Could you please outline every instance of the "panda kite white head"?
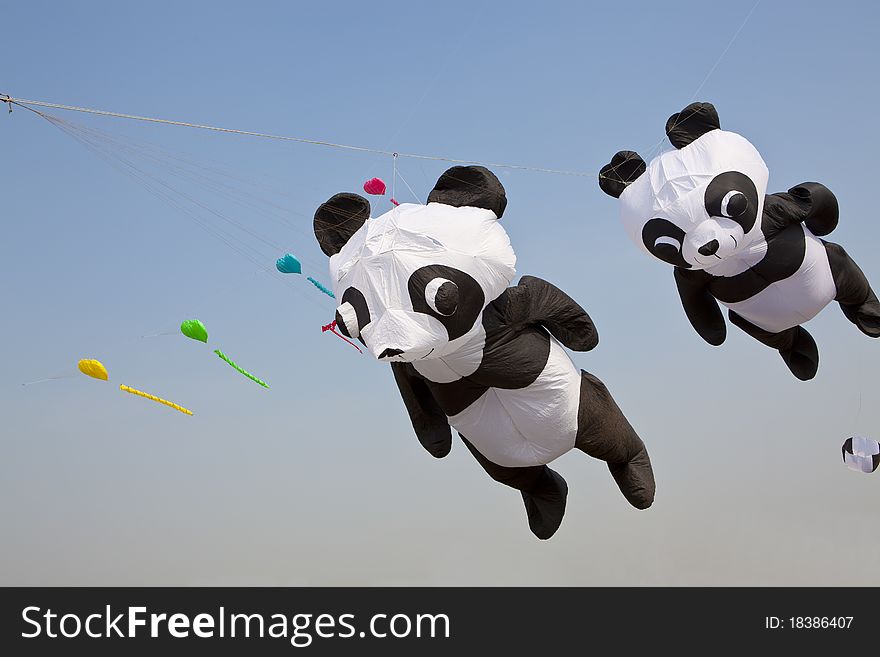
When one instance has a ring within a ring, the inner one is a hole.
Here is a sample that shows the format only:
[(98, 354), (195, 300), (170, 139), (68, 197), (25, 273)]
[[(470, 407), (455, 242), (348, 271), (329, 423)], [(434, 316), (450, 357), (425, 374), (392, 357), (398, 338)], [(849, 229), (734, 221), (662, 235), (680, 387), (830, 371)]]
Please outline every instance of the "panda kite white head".
[(400, 204), (377, 218), (370, 218), (370, 203), (358, 194), (339, 193), (320, 206), (314, 217), (314, 230), (320, 246), (330, 258), (330, 277), (339, 304), (336, 314), (337, 327), (345, 336), (358, 339), (380, 360), (395, 362), (438, 358), (457, 351), (482, 331), (481, 316), (485, 307), (502, 293), (515, 276), (515, 256), (507, 235), (499, 222), (506, 206), (505, 190), (496, 177), (483, 166), (453, 167), (444, 173), (428, 196), (428, 205)]
[(603, 191), (620, 199), (621, 219), (630, 238), (650, 254), (670, 264), (686, 269), (704, 270), (720, 275), (741, 269), (741, 260), (749, 260), (751, 252), (760, 252), (764, 244), (761, 219), (768, 178), (768, 170), (760, 155), (751, 143), (738, 134), (721, 130), (717, 112), (711, 103), (693, 103), (667, 120), (666, 133), (675, 149), (658, 155), (648, 164), (634, 151), (621, 151), (600, 171), (599, 184)]

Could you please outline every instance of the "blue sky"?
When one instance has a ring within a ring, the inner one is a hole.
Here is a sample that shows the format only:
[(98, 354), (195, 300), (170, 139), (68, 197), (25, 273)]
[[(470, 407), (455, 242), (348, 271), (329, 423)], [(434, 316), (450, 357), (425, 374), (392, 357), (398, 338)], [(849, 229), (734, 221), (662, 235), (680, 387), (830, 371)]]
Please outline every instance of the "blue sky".
[[(878, 478), (849, 472), (840, 461), (840, 443), (851, 434), (880, 434), (874, 371), (880, 363), (880, 344), (861, 335), (833, 304), (808, 325), (822, 352), (819, 376), (809, 384), (794, 380), (776, 354), (731, 327), (726, 345), (710, 348), (691, 330), (679, 305), (670, 268), (641, 254), (622, 232), (615, 201), (602, 194), (592, 176), (618, 149), (635, 148), (647, 158), (663, 139), (665, 119), (694, 99), (714, 102), (724, 127), (750, 138), (770, 167), (770, 192), (813, 179), (828, 185), (840, 199), (842, 221), (830, 239), (844, 245), (874, 283), (880, 286), (880, 226), (876, 220), (878, 7), (865, 2), (761, 2), (733, 42), (754, 2), (723, 3), (442, 3), (7, 3), (0, 91), (12, 96), (414, 153), (588, 172), (591, 178), (497, 169), (510, 199), (504, 222), (518, 256), (518, 272), (547, 278), (583, 304), (599, 327), (600, 346), (573, 361), (604, 380), (648, 445), (658, 479), (657, 501), (648, 512), (635, 512), (621, 497), (602, 463), (571, 452), (556, 463), (571, 488), (565, 524), (548, 544), (530, 535), (518, 494), (489, 480), (459, 442), (444, 461), (431, 459), (417, 443), (388, 369), (319, 330), (332, 318), (333, 304), (302, 281), (284, 281), (270, 266), (286, 250), (301, 256), (309, 274), (326, 279), (326, 262), (309, 231), (314, 208), (336, 191), (357, 191), (370, 176), (392, 177), (389, 157), (46, 110), (84, 130), (150, 174), (172, 182), (176, 206), (41, 118), (19, 108), (0, 117), (3, 240), (0, 244), (2, 278), (0, 520), (4, 529), (2, 584), (438, 584), (477, 585), (880, 584)], [(402, 159), (399, 173), (423, 200), (445, 163)], [(120, 382), (172, 399), (196, 411), (192, 419), (119, 392)], [(188, 317), (202, 318), (210, 332), (210, 347), (167, 334)], [(268, 392), (236, 374), (210, 352), (218, 347), (272, 385)], [(109, 384), (75, 373), (82, 357), (99, 357), (111, 370)], [(173, 157), (196, 163), (184, 177), (166, 169)], [(22, 382), (71, 374), (66, 378), (25, 386)], [(415, 200), (398, 182), (398, 199)]]

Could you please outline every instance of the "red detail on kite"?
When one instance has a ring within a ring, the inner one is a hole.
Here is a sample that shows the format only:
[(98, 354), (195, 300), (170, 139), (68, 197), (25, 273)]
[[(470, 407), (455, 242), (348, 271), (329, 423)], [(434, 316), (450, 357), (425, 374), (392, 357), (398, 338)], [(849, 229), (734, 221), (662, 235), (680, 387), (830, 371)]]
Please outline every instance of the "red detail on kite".
[(366, 193), (373, 195), (384, 195), (386, 191), (386, 185), (384, 181), (379, 178), (372, 178), (364, 183), (363, 188)]
[(347, 338), (339, 333), (335, 330), (337, 324), (335, 320), (327, 325), (322, 325), (322, 332), (330, 331), (335, 335), (357, 349), (359, 353), (363, 353), (361, 349)]
[(394, 206), (398, 206), (399, 204), (400, 203), (393, 198), (391, 198), (390, 201)]

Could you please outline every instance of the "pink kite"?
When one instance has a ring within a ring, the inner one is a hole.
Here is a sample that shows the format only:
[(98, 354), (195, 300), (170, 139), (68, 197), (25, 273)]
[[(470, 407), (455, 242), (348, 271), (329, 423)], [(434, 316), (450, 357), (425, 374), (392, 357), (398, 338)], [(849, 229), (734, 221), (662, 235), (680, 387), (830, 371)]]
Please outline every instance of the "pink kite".
[(386, 185), (384, 181), (379, 178), (372, 178), (364, 183), (363, 188), (365, 192), (371, 195), (384, 195), (386, 191)]

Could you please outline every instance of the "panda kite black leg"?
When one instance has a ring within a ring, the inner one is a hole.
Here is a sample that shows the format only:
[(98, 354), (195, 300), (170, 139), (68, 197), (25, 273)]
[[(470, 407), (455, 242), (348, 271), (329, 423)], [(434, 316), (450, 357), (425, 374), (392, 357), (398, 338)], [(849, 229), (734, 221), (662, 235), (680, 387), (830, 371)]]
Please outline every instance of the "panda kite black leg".
[(575, 446), (589, 455), (607, 462), (610, 471), (623, 495), (634, 508), (646, 509), (654, 502), (655, 482), (651, 464), (646, 447), (619, 408), (604, 384), (592, 374), (582, 370), (580, 404), (578, 414), (578, 430)]
[(464, 443), (489, 476), (496, 481), (521, 491), (531, 531), (540, 539), (545, 540), (550, 538), (558, 529), (562, 521), (565, 511), (568, 488), (563, 477), (545, 465), (520, 467), (507, 467), (496, 464), (485, 457), (463, 435), (459, 434)]
[(799, 379), (804, 381), (812, 379), (817, 373), (819, 362), (818, 348), (813, 338), (801, 325), (776, 333), (772, 333), (753, 324), (732, 310), (728, 310), (730, 322), (760, 342), (772, 348), (777, 349), (791, 372)]
[(835, 299), (839, 303), (844, 314), (853, 323), (864, 333), (870, 337), (880, 337), (880, 304), (867, 279), (862, 271), (858, 266), (840, 245), (829, 242), (824, 242), (837, 292)]

